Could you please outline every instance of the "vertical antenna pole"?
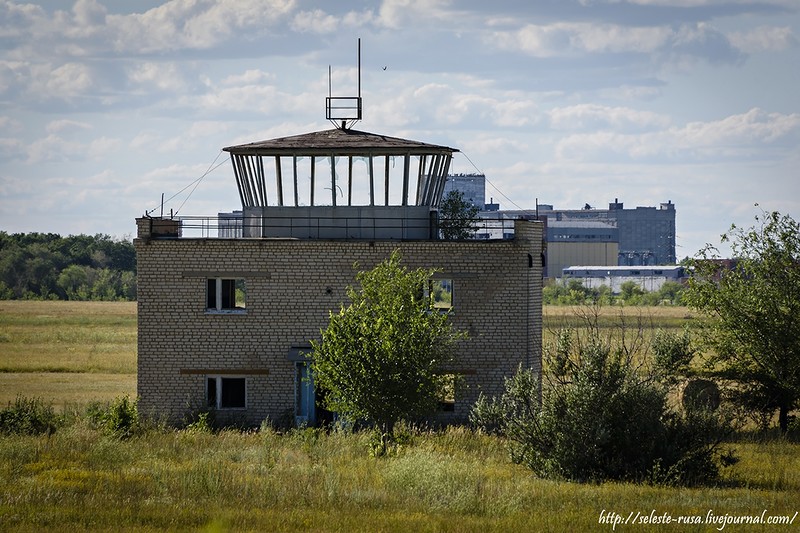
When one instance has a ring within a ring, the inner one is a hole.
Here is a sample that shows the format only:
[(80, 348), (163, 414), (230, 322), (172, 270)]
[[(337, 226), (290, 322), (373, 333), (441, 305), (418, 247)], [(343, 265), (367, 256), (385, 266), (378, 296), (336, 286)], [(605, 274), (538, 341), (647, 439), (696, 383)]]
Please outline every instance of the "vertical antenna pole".
[(359, 36), (358, 41), (358, 97), (361, 98), (361, 39)]
[(332, 90), (331, 71), (331, 65), (329, 65), (329, 98), (332, 97)]

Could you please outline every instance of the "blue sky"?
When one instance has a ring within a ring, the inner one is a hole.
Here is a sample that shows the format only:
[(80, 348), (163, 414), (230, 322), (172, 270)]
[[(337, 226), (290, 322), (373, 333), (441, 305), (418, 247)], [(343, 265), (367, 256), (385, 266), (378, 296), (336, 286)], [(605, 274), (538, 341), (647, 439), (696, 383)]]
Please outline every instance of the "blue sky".
[(762, 209), (800, 217), (800, 7), (798, 0), (358, 0), (343, 2), (292, 0), (188, 0), (127, 2), (82, 0), (29, 3), (0, 1), (0, 229), (9, 232), (103, 233), (123, 237), (134, 234), (134, 218), (159, 205), (162, 192), (169, 201), (164, 208), (185, 215), (210, 215), (240, 207), (231, 167), (219, 150), (225, 146), (330, 128), (323, 116), (330, 64), (334, 95), (349, 96), (357, 93), (357, 39), (362, 38), (362, 90), (365, 116), (357, 129), (456, 147), (455, 172), (485, 172), (489, 181), (486, 194), (505, 208), (534, 208), (536, 200), (562, 208), (605, 206), (617, 197), (626, 207), (655, 206), (670, 199), (677, 207), (677, 257), (692, 256), (706, 243), (716, 243), (732, 223), (749, 227)]

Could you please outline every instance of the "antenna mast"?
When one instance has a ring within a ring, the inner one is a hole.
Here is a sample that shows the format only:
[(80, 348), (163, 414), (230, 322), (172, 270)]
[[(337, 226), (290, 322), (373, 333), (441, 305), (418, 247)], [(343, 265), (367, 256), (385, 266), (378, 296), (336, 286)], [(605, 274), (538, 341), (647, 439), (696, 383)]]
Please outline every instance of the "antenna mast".
[(344, 130), (351, 128), (354, 124), (362, 119), (361, 75), (361, 39), (358, 38), (357, 74), (358, 80), (358, 95), (349, 97), (334, 97), (332, 94), (332, 80), (331, 67), (329, 64), (329, 94), (326, 100), (326, 119), (330, 121), (338, 128)]

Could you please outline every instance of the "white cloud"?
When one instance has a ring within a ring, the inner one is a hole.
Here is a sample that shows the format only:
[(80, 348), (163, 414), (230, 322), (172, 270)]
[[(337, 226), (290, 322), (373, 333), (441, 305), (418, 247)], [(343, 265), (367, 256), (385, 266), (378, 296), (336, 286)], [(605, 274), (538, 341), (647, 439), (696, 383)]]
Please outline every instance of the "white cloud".
[(294, 15), (290, 23), (290, 27), (295, 31), (301, 33), (332, 34), (354, 28), (360, 28), (375, 23), (376, 21), (374, 14), (371, 10), (361, 11), (352, 11), (348, 12), (342, 16), (334, 16), (320, 9), (316, 9), (309, 11), (301, 11)]
[(294, 9), (295, 0), (203, 0), (193, 1), (173, 0), (140, 14), (108, 15), (109, 30), (117, 36), (114, 43), (116, 51), (145, 53), (169, 50), (192, 49), (208, 49), (234, 36), (246, 35), (248, 31), (258, 35), (268, 31), (269, 27), (281, 20)]
[(53, 134), (71, 130), (87, 130), (93, 128), (90, 123), (66, 119), (60, 119), (49, 122), (44, 129), (49, 133), (53, 133)]
[(67, 98), (84, 94), (93, 84), (93, 79), (91, 70), (87, 65), (80, 63), (70, 62), (55, 68), (50, 72), (46, 83), (47, 95), (54, 98)]
[(780, 27), (764, 26), (760, 26), (749, 30), (731, 33), (730, 36), (731, 43), (737, 48), (747, 53), (755, 53), (767, 51), (782, 51), (798, 44), (798, 40), (790, 27), (786, 26)]
[(645, 53), (652, 52), (666, 45), (674, 31), (666, 27), (631, 27), (608, 24), (578, 23), (558, 22), (546, 25), (528, 24), (516, 31), (497, 31), (489, 34), (487, 44), (494, 45), (501, 49), (519, 51), (532, 56), (541, 58), (569, 56), (579, 53), (615, 53), (628, 52)]
[(274, 83), (274, 77), (270, 73), (255, 69), (250, 69), (243, 72), (245, 73), (228, 76), (221, 80), (220, 84), (224, 86), (243, 86), (262, 85), (266, 83)]
[(695, 24), (684, 24), (678, 27), (665, 26), (627, 26), (607, 23), (585, 22), (556, 22), (544, 25), (528, 24), (516, 30), (496, 31), (488, 32), (484, 38), (486, 43), (499, 49), (518, 52), (538, 58), (573, 57), (600, 54), (646, 54), (670, 61), (684, 61), (688, 58), (701, 58), (714, 62), (731, 62), (739, 59), (736, 52), (725, 35), (711, 25), (703, 22)]
[(152, 149), (158, 145), (162, 137), (159, 133), (151, 130), (146, 130), (144, 131), (140, 131), (129, 143), (130, 148), (137, 150), (148, 150)]
[(611, 107), (595, 104), (580, 104), (572, 106), (554, 108), (548, 112), (552, 127), (556, 129), (572, 130), (589, 129), (603, 129), (610, 128), (623, 131), (636, 131), (665, 128), (670, 124), (670, 117), (647, 111), (641, 111), (624, 107)]
[(0, 4), (0, 37), (19, 37), (28, 34), (38, 21), (45, 18), (45, 11), (39, 6), (32, 4), (19, 4), (9, 1), (5, 1)]
[(490, 137), (480, 136), (475, 138), (471, 138), (462, 142), (460, 146), (462, 151), (467, 154), (473, 154), (482, 155), (496, 153), (517, 153), (515, 154), (525, 153), (528, 149), (527, 144), (515, 138), (503, 137)]
[[(797, 137), (800, 132), (800, 114), (767, 113), (755, 108), (743, 114), (733, 115), (717, 121), (703, 122), (691, 122), (682, 127), (672, 127), (662, 131), (645, 133), (637, 135), (606, 131), (569, 135), (559, 140), (555, 152), (560, 159), (601, 160), (625, 158), (630, 160), (657, 158), (671, 160), (700, 161), (717, 157), (734, 158), (740, 159), (746, 157), (756, 159), (773, 157), (766, 149), (791, 135)], [(790, 141), (786, 144), (791, 148), (794, 142)]]
[(7, 116), (0, 116), (0, 130), (6, 133), (10, 133), (17, 132), (22, 130), (22, 123), (18, 120), (14, 118)]
[(205, 50), (231, 39), (251, 40), (253, 35), (265, 35), (271, 26), (287, 17), (295, 8), (295, 0), (171, 0), (142, 13), (110, 14), (104, 5), (95, 0), (77, 0), (70, 11), (57, 10), (51, 15), (39, 7), (4, 2), (0, 7), (0, 37), (11, 37), (15, 39), (34, 38), (25, 42), (25, 49), (18, 49), (19, 56), (31, 60), (52, 55), (55, 50), (69, 57), (105, 54), (112, 52), (135, 55), (186, 49)]
[(121, 140), (117, 138), (103, 137), (92, 140), (87, 147), (87, 152), (89, 156), (97, 160), (102, 160), (112, 153), (118, 151), (123, 144)]
[(422, 25), (426, 26), (437, 21), (446, 20), (450, 13), (446, 8), (452, 3), (448, 0), (383, 0), (379, 10), (379, 23), (387, 28), (396, 29), (413, 27)]
[(187, 85), (180, 70), (176, 64), (171, 62), (167, 63), (144, 62), (138, 63), (128, 69), (128, 77), (132, 82), (141, 86), (154, 88), (160, 91), (176, 93), (185, 90)]
[(303, 11), (295, 15), (291, 23), (292, 29), (301, 33), (306, 32), (324, 34), (333, 33), (340, 29), (340, 20), (320, 9), (310, 11)]
[[(24, 152), (25, 147), (19, 139), (11, 138), (6, 138), (0, 137), (0, 158), (4, 159), (13, 158), (19, 158)], [(4, 172), (0, 172), (0, 176), (2, 176)]]
[(28, 163), (39, 163), (45, 161), (65, 161), (78, 158), (83, 158), (85, 155), (85, 148), (79, 143), (74, 141), (70, 141), (50, 133), (47, 137), (34, 141), (27, 147)]

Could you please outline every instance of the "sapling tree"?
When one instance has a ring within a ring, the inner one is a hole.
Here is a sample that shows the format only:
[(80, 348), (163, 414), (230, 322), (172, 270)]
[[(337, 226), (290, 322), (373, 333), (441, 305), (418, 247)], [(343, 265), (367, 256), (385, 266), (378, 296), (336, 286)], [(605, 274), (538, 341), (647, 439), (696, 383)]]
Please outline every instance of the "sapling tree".
[(326, 392), (325, 407), (352, 421), (365, 420), (373, 423), (380, 432), (383, 451), (393, 436), (396, 423), (433, 412), (452, 382), (443, 371), (454, 358), (456, 342), (464, 335), (454, 329), (447, 313), (433, 309), (428, 285), (435, 270), (420, 268), (411, 270), (401, 264), (401, 254), (396, 250), (389, 258), (371, 270), (359, 272), (356, 277), (359, 286), (347, 289), (350, 304), (331, 314), (329, 324), (322, 332), (321, 340), (313, 342), (312, 367), (316, 384)]
[(478, 207), (465, 200), (461, 191), (455, 190), (451, 190), (442, 200), (439, 207), (439, 227), (443, 239), (468, 239), (474, 237), (476, 230), (476, 225), (479, 221), (478, 215), (479, 211)]
[(704, 337), (710, 349), (706, 363), (709, 373), (732, 384), (728, 391), (734, 401), (752, 411), (773, 414), (777, 411), (780, 430), (785, 434), (789, 428), (790, 414), (800, 403), (800, 225), (789, 216), (773, 212), (756, 217), (756, 226), (746, 229), (733, 225), (721, 240), (729, 243), (734, 257), (729, 261), (720, 260), (718, 249), (708, 244), (692, 262), (694, 273), (685, 296), (689, 306), (706, 314), (711, 320)]

